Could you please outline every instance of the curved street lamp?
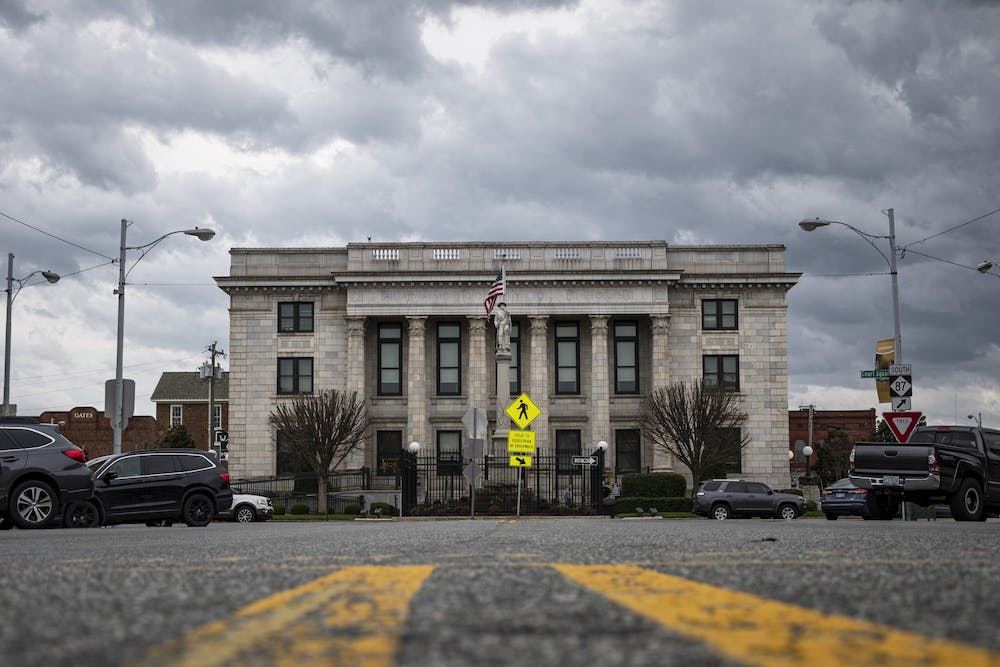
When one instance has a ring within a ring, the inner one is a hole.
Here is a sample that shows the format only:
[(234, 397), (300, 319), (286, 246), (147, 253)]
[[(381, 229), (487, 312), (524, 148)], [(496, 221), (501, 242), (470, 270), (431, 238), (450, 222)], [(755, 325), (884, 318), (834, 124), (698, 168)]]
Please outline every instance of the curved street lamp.
[[(53, 284), (59, 281), (61, 277), (59, 274), (49, 271), (34, 271), (19, 279), (13, 277), (13, 269), (14, 257), (13, 253), (8, 253), (8, 266), (6, 296), (6, 317), (4, 363), (4, 374), (3, 397), (2, 416), (9, 416), (9, 394), (12, 324), (12, 303), (22, 288), (28, 285), (28, 280), (36, 275), (41, 275), (48, 283)], [(16, 290), (12, 289), (15, 281), (18, 285)], [(39, 282), (31, 284), (41, 284)]]
[[(799, 222), (799, 227), (805, 231), (813, 231), (817, 228), (834, 224), (844, 226), (851, 230), (860, 236), (879, 253), (889, 266), (892, 285), (892, 295), (894, 330), (894, 348), (893, 359), (895, 364), (903, 364), (903, 357), (901, 341), (901, 332), (899, 308), (899, 299), (898, 276), (896, 265), (896, 248), (894, 221), (894, 209), (890, 208), (883, 212), (888, 216), (889, 226), (889, 234), (885, 236), (869, 234), (847, 223), (817, 218), (813, 219), (806, 219)], [(888, 239), (889, 253), (887, 254), (873, 241), (877, 239)]]
[[(113, 434), (113, 454), (121, 454), (122, 432), (124, 428), (123, 405), (123, 350), (125, 290), (127, 276), (152, 248), (168, 237), (177, 234), (183, 234), (195, 237), (202, 241), (207, 241), (214, 237), (214, 230), (197, 228), (169, 232), (150, 242), (139, 246), (127, 247), (126, 242), (127, 229), (131, 222), (123, 218), (121, 221), (118, 289), (114, 291), (118, 296), (117, 349), (116, 360), (115, 401), (112, 420)], [(126, 254), (127, 250), (141, 250), (139, 257), (126, 270)]]

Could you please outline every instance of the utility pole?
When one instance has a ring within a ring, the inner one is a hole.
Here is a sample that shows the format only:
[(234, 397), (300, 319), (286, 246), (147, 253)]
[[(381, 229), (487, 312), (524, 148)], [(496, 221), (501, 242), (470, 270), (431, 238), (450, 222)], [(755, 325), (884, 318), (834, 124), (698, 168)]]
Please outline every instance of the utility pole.
[(216, 357), (226, 357), (225, 351), (217, 349), (217, 341), (214, 341), (207, 349), (210, 355), (210, 361), (202, 365), (201, 372), (201, 379), (208, 379), (209, 384), (208, 399), (208, 433), (207, 448), (210, 452), (213, 448), (215, 431), (214, 428), (214, 386), (216, 379), (221, 379), (221, 369), (216, 366)]

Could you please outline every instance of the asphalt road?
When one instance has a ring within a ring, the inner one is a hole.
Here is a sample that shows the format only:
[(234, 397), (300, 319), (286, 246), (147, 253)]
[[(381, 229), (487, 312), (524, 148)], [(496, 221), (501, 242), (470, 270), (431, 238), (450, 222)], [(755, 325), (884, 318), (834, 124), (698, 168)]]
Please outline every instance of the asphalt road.
[(0, 540), (0, 665), (59, 667), (63, 665), (388, 665), (409, 666), (576, 665), (808, 665), (812, 667), (877, 664), (1000, 665), (1000, 522), (813, 520), (626, 520), (560, 518), (556, 519), (345, 522), (240, 524), (214, 523), (207, 528), (123, 526), (85, 530), (2, 531)]

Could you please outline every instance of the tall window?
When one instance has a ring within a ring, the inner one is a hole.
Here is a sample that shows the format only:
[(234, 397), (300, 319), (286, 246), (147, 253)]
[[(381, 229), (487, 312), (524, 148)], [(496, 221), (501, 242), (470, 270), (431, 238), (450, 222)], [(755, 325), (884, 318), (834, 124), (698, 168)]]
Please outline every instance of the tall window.
[(741, 432), (739, 428), (723, 428), (718, 430), (717, 439), (711, 444), (720, 449), (720, 457), (724, 464), (726, 474), (742, 474), (742, 461)]
[(441, 322), (437, 328), (438, 366), (437, 370), (438, 380), (437, 394), (442, 395), (461, 395), (461, 325), (453, 322)]
[(510, 361), (509, 374), (510, 395), (515, 396), (521, 394), (520, 368), (519, 324), (512, 319), (510, 330), (510, 351), (511, 357)]
[(400, 456), (402, 452), (402, 431), (378, 431), (376, 437), (376, 476), (395, 476), (398, 468)]
[(575, 322), (560, 322), (555, 324), (556, 364), (556, 393), (569, 394), (578, 394), (580, 385), (579, 376), (579, 325)]
[(706, 383), (720, 387), (726, 391), (739, 392), (739, 355), (703, 355), (703, 378)]
[(738, 328), (738, 303), (736, 299), (704, 299), (702, 303), (702, 329), (707, 330), (734, 330)]
[(312, 332), (314, 327), (313, 324), (313, 310), (314, 306), (312, 302), (280, 302), (278, 305), (278, 332)]
[(641, 472), (640, 433), (639, 429), (623, 429), (615, 431), (615, 469), (617, 475)]
[(581, 454), (581, 434), (579, 430), (556, 430), (556, 437), (557, 473), (562, 474), (582, 473), (582, 466), (572, 464), (572, 457)]
[(615, 391), (619, 394), (638, 393), (638, 339), (637, 332), (638, 326), (636, 322), (615, 322), (614, 327), (615, 365)]
[(277, 394), (307, 394), (313, 392), (313, 359), (309, 357), (297, 357), (293, 358), (278, 358), (278, 374)]
[(221, 428), (222, 424), (222, 405), (217, 403), (213, 405), (213, 412), (212, 425), (213, 429)]
[(285, 432), (279, 432), (276, 436), (276, 445), (275, 449), (276, 461), (275, 470), (277, 475), (302, 473), (310, 471), (308, 467), (295, 452), (292, 448), (290, 439)]
[(182, 423), (183, 405), (170, 405), (170, 427), (180, 426)]
[(437, 436), (437, 473), (444, 475), (458, 475), (462, 473), (461, 431), (438, 431)]
[(402, 387), (401, 381), (402, 371), (402, 324), (397, 323), (379, 323), (378, 328), (378, 362), (379, 366), (378, 395), (402, 395)]

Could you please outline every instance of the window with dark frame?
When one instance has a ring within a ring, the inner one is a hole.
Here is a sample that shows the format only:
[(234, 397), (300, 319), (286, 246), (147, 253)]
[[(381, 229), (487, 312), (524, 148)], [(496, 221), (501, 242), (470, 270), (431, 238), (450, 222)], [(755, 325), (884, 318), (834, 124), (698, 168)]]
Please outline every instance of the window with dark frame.
[(311, 394), (313, 390), (313, 359), (309, 357), (290, 357), (277, 359), (277, 393), (282, 395), (299, 394)]
[(454, 322), (440, 322), (437, 327), (437, 391), (438, 395), (461, 395), (461, 324)]
[(707, 384), (721, 387), (724, 391), (739, 392), (739, 355), (703, 355), (703, 379)]
[(461, 475), (463, 470), (463, 463), (461, 447), (462, 431), (437, 431), (437, 471), (439, 475)]
[(581, 432), (578, 430), (557, 430), (555, 434), (556, 440), (557, 474), (582, 474), (583, 466), (572, 464), (572, 457), (581, 455)]
[(397, 472), (402, 451), (402, 431), (393, 430), (391, 431), (378, 431), (376, 435), (376, 476), (385, 477), (394, 477)]
[(378, 395), (387, 396), (395, 396), (402, 395), (402, 324), (398, 322), (387, 322), (378, 324)]
[(510, 351), (511, 357), (509, 371), (509, 382), (510, 388), (509, 392), (511, 396), (516, 396), (521, 393), (520, 368), (520, 350), (519, 323), (512, 319), (510, 330)]
[(640, 429), (616, 429), (615, 434), (615, 467), (616, 475), (641, 472)]
[(702, 304), (702, 330), (734, 330), (738, 328), (738, 299), (703, 299)]
[(580, 345), (579, 326), (577, 322), (557, 322), (555, 326), (556, 366), (556, 394), (579, 394), (580, 388), (579, 349)]
[(278, 302), (278, 331), (283, 333), (302, 332), (312, 332), (314, 328), (314, 302)]
[(633, 394), (639, 392), (638, 377), (638, 323), (633, 321), (614, 322), (615, 372), (615, 394)]

